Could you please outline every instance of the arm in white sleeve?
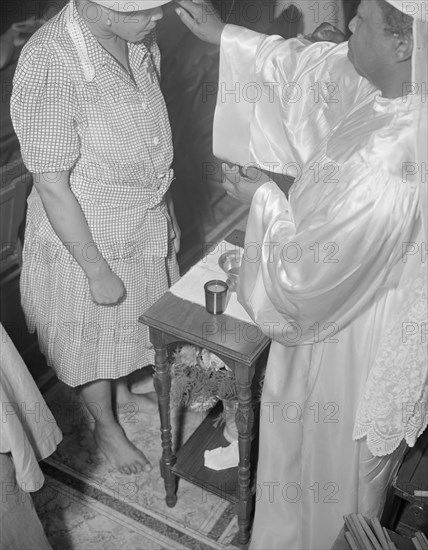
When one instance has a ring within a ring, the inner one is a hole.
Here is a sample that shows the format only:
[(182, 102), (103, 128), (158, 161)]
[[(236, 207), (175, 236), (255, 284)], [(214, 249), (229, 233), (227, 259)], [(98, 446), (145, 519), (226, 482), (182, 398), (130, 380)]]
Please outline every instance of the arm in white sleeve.
[[(250, 315), (266, 334), (285, 345), (295, 345), (320, 341), (332, 336), (350, 323), (381, 293), (396, 286), (403, 266), (402, 256), (404, 243), (412, 241), (419, 226), (416, 195), (396, 177), (378, 174), (365, 173), (361, 166), (358, 175), (351, 171), (343, 177), (342, 184), (316, 201), (310, 213), (300, 218), (298, 211), (294, 217), (289, 203), (283, 194), (271, 183), (264, 184), (254, 196), (247, 228), (245, 253), (238, 289), (238, 297)], [(371, 185), (375, 176), (377, 185)]]
[(357, 74), (347, 57), (347, 43), (337, 45), (327, 42), (311, 44), (304, 40), (296, 39), (285, 40), (279, 36), (268, 36), (232, 25), (226, 25), (221, 41), (219, 86), (214, 124), (214, 154), (223, 160), (244, 166), (249, 163), (255, 163), (265, 170), (294, 176), (292, 163), (297, 163), (297, 171), (312, 155), (319, 142), (326, 136), (339, 119), (360, 96), (372, 92), (372, 86)]

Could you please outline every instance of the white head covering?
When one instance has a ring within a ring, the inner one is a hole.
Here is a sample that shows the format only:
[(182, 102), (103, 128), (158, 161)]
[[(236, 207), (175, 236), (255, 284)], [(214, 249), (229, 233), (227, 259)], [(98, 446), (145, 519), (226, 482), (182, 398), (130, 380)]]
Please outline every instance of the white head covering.
[(119, 12), (133, 12), (146, 10), (158, 7), (164, 5), (172, 0), (90, 0), (99, 5), (112, 10)]
[[(428, 84), (427, 47), (428, 37), (428, 0), (385, 0), (402, 13), (413, 17), (412, 83), (405, 83), (409, 92), (405, 98), (413, 112), (414, 137), (410, 171), (414, 177), (408, 184), (415, 185), (418, 192), (422, 226), (415, 243), (410, 243), (416, 253), (405, 259), (403, 254), (404, 269), (399, 283), (400, 299), (396, 313), (386, 330), (367, 381), (357, 414), (353, 434), (355, 439), (366, 437), (368, 446), (372, 454), (380, 456), (392, 453), (404, 439), (411, 447), (428, 424), (428, 365), (426, 331), (428, 324), (427, 304), (428, 238), (427, 194), (428, 184), (428, 130), (427, 126), (428, 112), (427, 88)], [(411, 327), (411, 335), (405, 333), (405, 325)], [(403, 177), (407, 174), (403, 168)]]

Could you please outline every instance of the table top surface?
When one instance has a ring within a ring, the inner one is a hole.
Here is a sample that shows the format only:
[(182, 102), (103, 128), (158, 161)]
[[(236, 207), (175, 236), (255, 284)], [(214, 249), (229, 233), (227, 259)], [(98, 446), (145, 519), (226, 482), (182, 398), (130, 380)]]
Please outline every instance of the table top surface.
[[(161, 298), (140, 317), (140, 322), (169, 335), (178, 341), (189, 342), (206, 348), (220, 356), (248, 365), (252, 365), (270, 343), (270, 339), (262, 333), (256, 325), (244, 322), (226, 314), (218, 315), (209, 314), (204, 307), (178, 297), (167, 291)], [(235, 230), (225, 238), (229, 243), (243, 247), (245, 235), (241, 230)]]
[(255, 325), (243, 322), (226, 314), (216, 315), (209, 314), (204, 307), (182, 299), (167, 291), (163, 296), (140, 317), (140, 322), (171, 336), (179, 341), (187, 342), (207, 348), (218, 355), (249, 365), (253, 364), (270, 342), (269, 338), (263, 334), (259, 328)]

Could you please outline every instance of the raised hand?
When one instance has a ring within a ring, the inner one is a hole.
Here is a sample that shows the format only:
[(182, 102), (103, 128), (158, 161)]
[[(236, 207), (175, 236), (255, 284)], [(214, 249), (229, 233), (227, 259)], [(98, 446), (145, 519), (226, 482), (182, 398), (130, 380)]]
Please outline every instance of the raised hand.
[(195, 35), (204, 41), (213, 44), (220, 45), (221, 35), (225, 25), (209, 0), (176, 0), (180, 7), (175, 9), (181, 20)]
[(341, 30), (334, 26), (329, 23), (323, 23), (314, 30), (312, 34), (306, 35), (303, 37), (312, 42), (328, 41), (336, 43), (340, 43), (346, 41), (346, 36)]

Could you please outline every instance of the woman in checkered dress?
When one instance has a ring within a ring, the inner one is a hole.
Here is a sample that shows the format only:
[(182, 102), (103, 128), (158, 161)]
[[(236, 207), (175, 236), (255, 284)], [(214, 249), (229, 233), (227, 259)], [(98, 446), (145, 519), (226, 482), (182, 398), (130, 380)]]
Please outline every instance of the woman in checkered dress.
[(71, 0), (68, 5), (33, 36), (23, 50), (16, 72), (11, 107), (12, 120), (21, 145), (23, 160), (34, 177), (34, 188), (29, 198), (21, 284), (22, 302), (30, 330), (37, 332), (41, 348), (60, 380), (73, 387), (80, 386), (82, 397), (95, 418), (95, 437), (99, 447), (115, 468), (127, 473), (151, 469), (147, 459), (126, 437), (114, 416), (112, 403), (135, 401), (137, 396), (130, 394), (123, 377), (153, 361), (153, 352), (149, 343), (147, 329), (138, 322), (139, 315), (159, 298), (178, 277), (175, 249), (179, 243), (179, 231), (167, 193), (172, 179), (171, 163), (173, 154), (170, 130), (165, 104), (159, 86), (160, 55), (152, 31), (162, 15), (161, 5), (170, 0)]

